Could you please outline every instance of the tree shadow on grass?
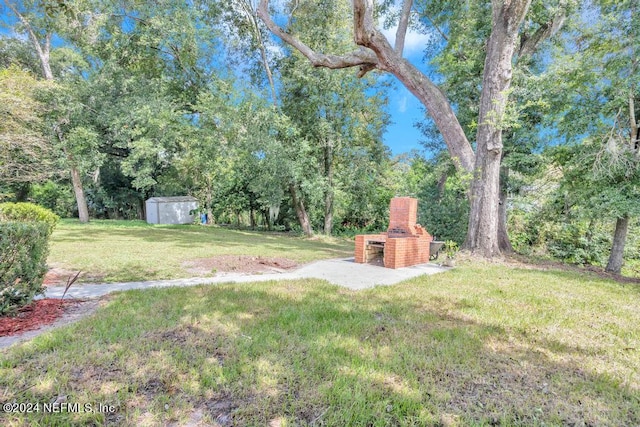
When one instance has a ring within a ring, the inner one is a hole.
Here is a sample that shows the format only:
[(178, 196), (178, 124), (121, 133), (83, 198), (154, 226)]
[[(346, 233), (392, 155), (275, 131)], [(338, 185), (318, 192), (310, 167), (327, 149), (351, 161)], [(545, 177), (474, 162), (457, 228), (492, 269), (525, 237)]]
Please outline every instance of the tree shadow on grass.
[(566, 272), (569, 275), (575, 276), (576, 273), (590, 278), (596, 278), (604, 280), (613, 281), (623, 284), (636, 285), (636, 288), (640, 289), (640, 277), (630, 277), (605, 271), (603, 267), (592, 265), (586, 265), (572, 264), (555, 260), (543, 259), (538, 259), (519, 255), (515, 255), (513, 258), (515, 261), (524, 265), (528, 268), (534, 268), (543, 271), (548, 271), (553, 274), (557, 274), (560, 271)]
[[(123, 423), (180, 424), (202, 418), (220, 425), (273, 425), (285, 420), (295, 425), (542, 425), (640, 425), (639, 389), (624, 387), (612, 376), (572, 364), (572, 349), (551, 340), (533, 342), (515, 337), (500, 326), (474, 322), (460, 312), (384, 289), (356, 293), (311, 280), (255, 284), (140, 291), (118, 294), (109, 306), (90, 319), (23, 346), (3, 357), (3, 389), (25, 390), (12, 398), (22, 401), (47, 401), (63, 392), (76, 400), (91, 398), (118, 405), (118, 412), (97, 418), (100, 422)], [(88, 423), (96, 418), (70, 414), (31, 414), (31, 420)], [(57, 383), (43, 382), (42, 368), (55, 373)]]

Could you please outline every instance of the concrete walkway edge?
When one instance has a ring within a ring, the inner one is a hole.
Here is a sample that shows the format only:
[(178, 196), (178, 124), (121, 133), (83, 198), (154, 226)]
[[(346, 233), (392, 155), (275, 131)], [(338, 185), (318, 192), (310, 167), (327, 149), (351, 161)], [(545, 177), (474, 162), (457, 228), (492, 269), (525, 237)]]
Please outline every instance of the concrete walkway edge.
[[(352, 258), (315, 261), (290, 272), (280, 273), (252, 274), (226, 273), (210, 277), (116, 283), (90, 284), (74, 284), (68, 291), (65, 297), (74, 298), (93, 298), (102, 296), (113, 292), (137, 289), (173, 287), (183, 287), (210, 284), (260, 282), (274, 280), (283, 280), (313, 278), (322, 279), (334, 284), (356, 290), (369, 288), (379, 285), (392, 285), (408, 279), (423, 275), (430, 275), (446, 271), (449, 269), (433, 264), (424, 264), (398, 269), (389, 269), (373, 265), (355, 263)], [(64, 292), (64, 287), (60, 286), (46, 288), (44, 298), (61, 298)]]

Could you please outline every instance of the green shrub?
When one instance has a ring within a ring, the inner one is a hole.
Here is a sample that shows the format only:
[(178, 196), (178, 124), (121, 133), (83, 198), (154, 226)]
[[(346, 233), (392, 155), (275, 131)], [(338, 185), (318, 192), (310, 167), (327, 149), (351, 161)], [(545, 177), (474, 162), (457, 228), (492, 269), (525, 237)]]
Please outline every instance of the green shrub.
[(39, 222), (47, 224), (47, 232), (49, 236), (60, 218), (48, 209), (42, 207), (31, 203), (2, 203), (0, 206), (0, 221), (9, 222)]
[(64, 185), (53, 181), (48, 181), (41, 184), (34, 183), (30, 187), (29, 196), (29, 200), (38, 205), (49, 209), (57, 215), (61, 217), (73, 217), (76, 207), (76, 203), (72, 188), (68, 185)]
[(566, 224), (560, 224), (555, 227), (550, 227), (554, 232), (549, 234), (547, 238), (547, 249), (550, 255), (563, 261), (576, 264), (606, 265), (611, 246), (611, 234), (606, 232), (602, 227), (595, 226), (583, 221)]
[(31, 302), (34, 296), (43, 291), (42, 282), (47, 269), (46, 262), (48, 251), (48, 238), (50, 233), (49, 224), (41, 222), (0, 222), (0, 315), (10, 313)]

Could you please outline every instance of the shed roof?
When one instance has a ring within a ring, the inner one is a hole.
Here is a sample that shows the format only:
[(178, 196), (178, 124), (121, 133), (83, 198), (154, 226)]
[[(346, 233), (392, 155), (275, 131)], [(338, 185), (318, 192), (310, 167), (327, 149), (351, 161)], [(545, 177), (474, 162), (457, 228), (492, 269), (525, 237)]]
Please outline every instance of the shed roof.
[(198, 200), (194, 197), (190, 196), (176, 196), (172, 197), (152, 197), (146, 200), (149, 201), (160, 203), (184, 202), (189, 202), (196, 201)]

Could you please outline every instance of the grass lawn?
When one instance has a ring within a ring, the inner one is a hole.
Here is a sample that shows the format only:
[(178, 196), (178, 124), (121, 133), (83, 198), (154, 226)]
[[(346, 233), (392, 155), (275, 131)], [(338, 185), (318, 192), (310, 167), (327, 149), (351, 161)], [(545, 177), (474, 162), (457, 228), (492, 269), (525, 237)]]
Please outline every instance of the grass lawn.
[(3, 402), (49, 402), (59, 396), (67, 396), (67, 403), (114, 405), (114, 413), (4, 414), (3, 425), (58, 425), (104, 423), (131, 425), (315, 425), (340, 426), (435, 425), (578, 425), (607, 426), (640, 425), (640, 288), (574, 273), (469, 264), (443, 274), (417, 278), (395, 286), (355, 292), (311, 280), (132, 291), (115, 295), (92, 317), (0, 353), (0, 393)]
[(81, 224), (75, 220), (64, 220), (56, 228), (52, 236), (48, 261), (50, 265), (71, 270), (80, 270), (99, 281), (111, 282), (179, 278), (192, 276), (181, 266), (184, 261), (221, 255), (242, 255), (276, 257), (284, 257), (302, 263), (324, 258), (348, 257), (353, 255), (353, 243), (345, 240), (324, 238), (313, 240), (277, 233), (243, 231), (194, 225), (171, 226), (167, 225), (150, 225), (143, 221), (92, 221), (88, 224)]

